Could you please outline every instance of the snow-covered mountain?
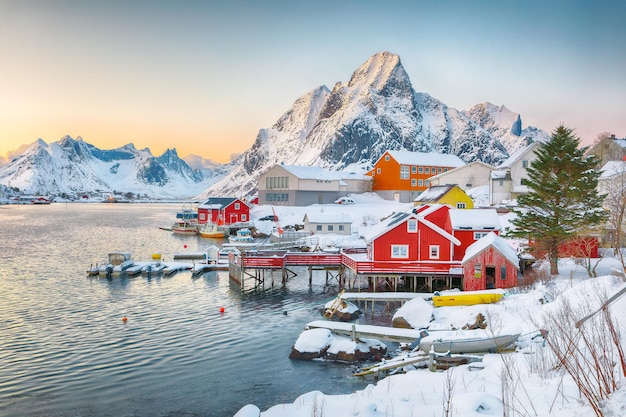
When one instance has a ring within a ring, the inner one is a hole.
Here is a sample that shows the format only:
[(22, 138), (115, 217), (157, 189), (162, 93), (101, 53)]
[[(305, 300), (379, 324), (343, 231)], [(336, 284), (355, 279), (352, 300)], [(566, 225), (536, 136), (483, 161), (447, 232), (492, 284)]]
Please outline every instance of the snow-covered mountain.
[(175, 149), (165, 151), (161, 156), (154, 157), (148, 149), (138, 150), (131, 144), (112, 150), (102, 150), (84, 141), (79, 136), (76, 140), (66, 135), (60, 140), (49, 145), (40, 138), (7, 165), (0, 167), (0, 182), (6, 186), (19, 188), (22, 193), (57, 195), (77, 195), (97, 192), (106, 193), (129, 193), (156, 198), (187, 198), (197, 195), (209, 186), (215, 177), (207, 176), (204, 172), (192, 169), (178, 157)]
[(290, 109), (270, 128), (260, 130), (253, 146), (228, 167), (229, 173), (206, 190), (201, 196), (242, 195), (255, 190), (257, 177), (276, 163), (295, 165), (315, 165), (337, 170), (346, 169), (365, 171), (387, 150), (404, 150), (455, 154), (467, 163), (477, 160), (497, 165), (526, 142), (527, 137), (542, 141), (549, 136), (539, 129), (530, 127), (523, 129), (520, 115), (500, 106), (487, 103), (479, 104), (466, 111), (459, 111), (446, 105), (428, 94), (415, 91), (398, 55), (386, 51), (374, 55), (355, 71), (347, 83), (337, 83), (331, 91), (325, 86), (321, 86), (298, 98)]
[(131, 145), (105, 152), (79, 139), (67, 137), (49, 145), (39, 139), (7, 165), (0, 167), (0, 183), (31, 193), (68, 194), (102, 191), (129, 192), (163, 198), (197, 196), (243, 196), (255, 191), (258, 177), (275, 164), (314, 165), (337, 170), (347, 169), (364, 172), (387, 150), (404, 150), (455, 154), (467, 163), (478, 160), (497, 165), (526, 143), (526, 138), (545, 141), (550, 135), (534, 127), (523, 127), (521, 116), (504, 107), (486, 103), (479, 104), (466, 111), (451, 108), (428, 94), (415, 91), (398, 55), (386, 51), (374, 55), (358, 68), (347, 83), (338, 82), (331, 90), (324, 86), (317, 87), (298, 98), (289, 110), (282, 115), (272, 127), (260, 129), (254, 145), (232, 163), (206, 169), (192, 169), (178, 157), (175, 150), (169, 150), (159, 157), (153, 157), (148, 149), (138, 150)]

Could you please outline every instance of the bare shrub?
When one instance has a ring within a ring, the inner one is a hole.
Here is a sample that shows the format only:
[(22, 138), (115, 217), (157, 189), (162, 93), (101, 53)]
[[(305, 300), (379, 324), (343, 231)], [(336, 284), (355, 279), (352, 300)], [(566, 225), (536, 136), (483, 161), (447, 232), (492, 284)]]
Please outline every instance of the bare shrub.
[(546, 314), (544, 328), (548, 331), (546, 342), (554, 356), (554, 368), (563, 369), (568, 373), (598, 417), (603, 417), (601, 405), (618, 386), (616, 365), (621, 358), (622, 371), (624, 367), (624, 357), (616, 324), (607, 308), (602, 309), (602, 314), (592, 315), (581, 327), (576, 327), (578, 318), (588, 316), (592, 309), (588, 302), (575, 307), (567, 298), (563, 297), (559, 308)]

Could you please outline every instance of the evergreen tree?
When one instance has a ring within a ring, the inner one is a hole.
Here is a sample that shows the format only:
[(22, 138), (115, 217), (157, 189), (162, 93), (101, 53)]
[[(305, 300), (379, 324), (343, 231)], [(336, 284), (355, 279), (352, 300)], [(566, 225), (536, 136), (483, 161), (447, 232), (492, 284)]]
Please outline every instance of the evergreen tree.
[(550, 262), (550, 270), (552, 275), (558, 274), (559, 246), (576, 236), (581, 231), (599, 224), (605, 219), (605, 213), (602, 207), (604, 196), (598, 194), (597, 186), (600, 173), (594, 169), (598, 162), (596, 155), (585, 157), (586, 147), (579, 148), (580, 140), (572, 130), (561, 125), (553, 133), (550, 140), (537, 152), (537, 157), (527, 169), (528, 179), (526, 183), (530, 191), (518, 197), (518, 207), (514, 211), (518, 217), (512, 221), (515, 228), (509, 235), (531, 239), (538, 250), (546, 253)]

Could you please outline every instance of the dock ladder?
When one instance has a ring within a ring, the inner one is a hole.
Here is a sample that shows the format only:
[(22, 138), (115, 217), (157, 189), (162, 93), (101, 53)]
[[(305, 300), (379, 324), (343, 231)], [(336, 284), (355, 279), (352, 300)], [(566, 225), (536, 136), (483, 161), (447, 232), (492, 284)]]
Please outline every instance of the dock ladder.
[(336, 312), (343, 304), (342, 296), (344, 292), (344, 290), (342, 290), (337, 296), (334, 300), (332, 304), (327, 308), (324, 314), (324, 317), (328, 319), (332, 319), (332, 318)]

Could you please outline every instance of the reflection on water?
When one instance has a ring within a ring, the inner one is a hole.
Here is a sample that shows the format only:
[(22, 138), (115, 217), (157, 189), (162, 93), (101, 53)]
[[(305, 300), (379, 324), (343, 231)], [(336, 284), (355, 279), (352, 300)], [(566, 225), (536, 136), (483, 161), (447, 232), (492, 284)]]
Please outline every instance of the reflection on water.
[(49, 206), (0, 206), (0, 416), (168, 416), (172, 415), (231, 416), (245, 404), (252, 403), (264, 409), (277, 403), (292, 402), (299, 395), (312, 390), (320, 390), (327, 393), (347, 393), (364, 387), (367, 381), (352, 377), (348, 365), (319, 362), (300, 362), (287, 359), (293, 344), (308, 321), (319, 319), (319, 308), (334, 295), (324, 292), (324, 278), (315, 279), (310, 290), (306, 273), (291, 279), (286, 289), (276, 288), (263, 294), (241, 294), (237, 286), (230, 284), (227, 272), (209, 272), (193, 280), (187, 271), (170, 277), (88, 278), (85, 273), (90, 264), (103, 261), (110, 250), (130, 251), (136, 260), (147, 260), (157, 251), (168, 261), (178, 252), (202, 250), (212, 243), (202, 238), (175, 235), (158, 228), (171, 225), (179, 206), (163, 204), (53, 204)]

